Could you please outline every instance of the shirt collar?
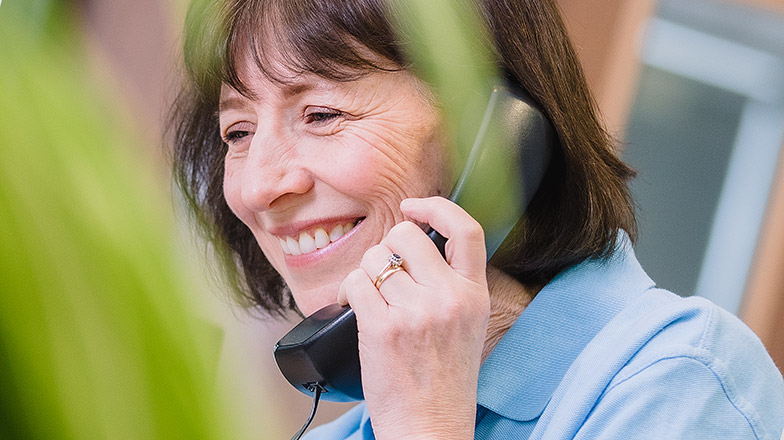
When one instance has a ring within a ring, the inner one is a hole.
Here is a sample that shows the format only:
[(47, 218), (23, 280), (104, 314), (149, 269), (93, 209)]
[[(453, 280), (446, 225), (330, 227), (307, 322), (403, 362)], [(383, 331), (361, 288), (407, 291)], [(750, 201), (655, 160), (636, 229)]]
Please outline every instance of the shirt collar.
[(614, 254), (606, 259), (589, 259), (562, 272), (542, 289), (524, 311), (487, 358), (480, 369), (478, 393), (478, 404), (506, 418), (521, 421), (533, 420), (541, 414), (556, 388), (572, 363), (594, 336), (634, 298), (655, 285), (636, 260), (628, 236), (621, 232)]

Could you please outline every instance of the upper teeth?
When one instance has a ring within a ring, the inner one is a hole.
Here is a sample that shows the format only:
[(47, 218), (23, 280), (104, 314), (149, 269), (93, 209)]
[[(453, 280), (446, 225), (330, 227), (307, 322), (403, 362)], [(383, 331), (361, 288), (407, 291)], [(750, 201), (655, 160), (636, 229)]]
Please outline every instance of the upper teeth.
[(283, 238), (279, 238), (283, 252), (288, 255), (297, 255), (306, 254), (325, 247), (340, 238), (348, 232), (355, 226), (354, 223), (337, 224), (328, 232), (322, 227), (318, 227), (314, 230), (312, 236), (309, 232), (303, 231), (296, 238), (289, 236)]

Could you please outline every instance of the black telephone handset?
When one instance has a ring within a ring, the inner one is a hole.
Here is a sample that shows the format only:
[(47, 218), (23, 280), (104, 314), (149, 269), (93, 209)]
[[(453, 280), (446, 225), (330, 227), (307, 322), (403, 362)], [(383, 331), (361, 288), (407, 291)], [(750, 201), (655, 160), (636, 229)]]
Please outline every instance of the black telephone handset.
[[(466, 165), (449, 198), (462, 207), (481, 224), (485, 232), (487, 259), (490, 259), (522, 215), (544, 176), (557, 141), (557, 137), (550, 122), (520, 86), (505, 84), (494, 88), (475, 141), (466, 160)], [(333, 304), (319, 310), (306, 318), (278, 341), (274, 350), (275, 359), (281, 372), (294, 387), (311, 397), (318, 389), (323, 400), (345, 402), (363, 399), (360, 371), (356, 317), (350, 307)], [(446, 239), (432, 229), (428, 234), (443, 256)]]

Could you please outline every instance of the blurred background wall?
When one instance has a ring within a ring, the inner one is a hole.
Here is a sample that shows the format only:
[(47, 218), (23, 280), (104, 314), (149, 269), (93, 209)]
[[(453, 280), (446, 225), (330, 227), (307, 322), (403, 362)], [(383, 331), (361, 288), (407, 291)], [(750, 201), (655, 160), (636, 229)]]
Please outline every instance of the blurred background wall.
[[(640, 260), (657, 283), (682, 295), (702, 294), (738, 315), (760, 336), (780, 367), (784, 368), (784, 226), (784, 162), (781, 155), (784, 126), (784, 0), (559, 0), (603, 115), (622, 146), (620, 154), (640, 171), (632, 189), (637, 198), (641, 235), (637, 248)], [(166, 108), (177, 89), (179, 38), (186, 0), (79, 0), (72, 3), (91, 55), (89, 67), (102, 77), (101, 88), (123, 106), (130, 121), (148, 141), (138, 148), (147, 150), (151, 162), (164, 176), (168, 169), (161, 150)], [(270, 352), (275, 341), (291, 326), (291, 322), (275, 322), (245, 314), (227, 305), (220, 287), (205, 276), (203, 291), (197, 295), (206, 317), (224, 327), (223, 359), (217, 385), (247, 399), (244, 429), (251, 433), (274, 422), (281, 426), (281, 438), (295, 431), (308, 415), (310, 400), (290, 389), (277, 371)], [(316, 424), (329, 420), (348, 407), (344, 404), (325, 404), (319, 411)], [(182, 221), (182, 241), (192, 240), (188, 225)], [(205, 264), (200, 256), (194, 254), (192, 264)]]

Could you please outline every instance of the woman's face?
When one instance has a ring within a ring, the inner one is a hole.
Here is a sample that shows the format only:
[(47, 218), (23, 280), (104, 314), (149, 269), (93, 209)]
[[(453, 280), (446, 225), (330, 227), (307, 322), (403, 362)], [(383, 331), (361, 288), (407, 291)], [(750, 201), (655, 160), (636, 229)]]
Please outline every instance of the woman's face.
[(335, 301), (340, 284), (349, 272), (358, 267), (364, 252), (382, 239), (393, 226), (403, 220), (399, 205), (404, 198), (443, 195), (449, 190), (445, 152), (441, 134), (438, 114), (424, 95), (421, 83), (410, 73), (376, 71), (351, 82), (339, 82), (308, 74), (298, 75), (285, 84), (272, 81), (255, 70), (243, 69), (241, 74), (245, 83), (251, 86), (254, 97), (249, 99), (226, 85), (222, 88), (219, 113), (221, 134), (228, 145), (225, 164), (224, 193), (230, 208), (250, 229), (267, 258), (288, 284), (300, 309), (307, 315)]

